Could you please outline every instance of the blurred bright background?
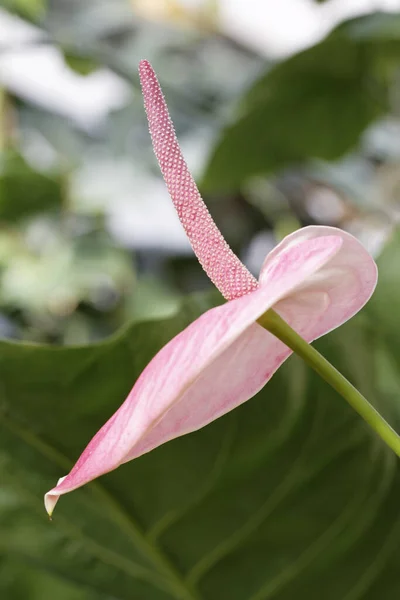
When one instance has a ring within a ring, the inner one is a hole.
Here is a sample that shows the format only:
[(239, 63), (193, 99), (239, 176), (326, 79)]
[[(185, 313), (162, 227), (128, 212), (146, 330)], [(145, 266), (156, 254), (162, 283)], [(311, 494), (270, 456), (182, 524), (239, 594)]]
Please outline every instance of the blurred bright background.
[[(205, 289), (209, 284), (198, 268), (164, 187), (151, 149), (137, 75), (138, 60), (145, 57), (153, 63), (164, 89), (184, 152), (215, 219), (234, 248), (256, 275), (266, 253), (282, 235), (303, 224), (322, 223), (340, 226), (358, 235), (374, 254), (378, 253), (399, 215), (400, 106), (398, 70), (394, 60), (400, 40), (400, 0), (202, 0), (2, 0), (0, 12), (0, 149), (0, 336), (65, 344), (83, 343), (106, 336), (131, 319), (165, 315), (176, 309), (181, 293)], [(268, 93), (253, 110), (249, 91), (260, 76)], [(367, 15), (357, 28), (355, 21), (330, 41), (322, 42), (344, 20)], [(303, 65), (301, 51), (318, 44), (309, 55), (316, 65)], [(223, 137), (236, 125), (233, 144)], [(241, 123), (249, 121), (241, 141)]]
[(376, 293), (361, 314), (317, 343), (323, 354), (359, 388), (399, 431), (400, 419), (400, 0), (0, 0), (0, 598), (6, 600), (394, 600), (400, 597), (400, 472), (398, 461), (336, 393), (293, 356), (254, 399), (200, 431), (174, 440), (63, 498), (50, 525), (45, 514), (42, 496), (72, 465), (95, 432), (119, 406), (154, 353), (199, 315), (221, 301), (194, 257), (172, 205), (152, 151), (138, 80), (137, 65), (143, 57), (152, 62), (162, 84), (184, 154), (215, 220), (234, 250), (256, 276), (267, 252), (286, 234), (308, 224), (328, 224), (356, 234), (379, 262), (379, 282)]

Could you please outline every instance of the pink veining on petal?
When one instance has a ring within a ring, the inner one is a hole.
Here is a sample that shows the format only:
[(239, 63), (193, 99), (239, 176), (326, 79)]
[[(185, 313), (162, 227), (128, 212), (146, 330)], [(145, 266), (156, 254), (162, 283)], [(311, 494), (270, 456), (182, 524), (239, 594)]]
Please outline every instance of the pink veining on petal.
[[(270, 270), (269, 281), (254, 292), (206, 312), (168, 343), (153, 359), (143, 371), (125, 402), (94, 437), (84, 451), (70, 473), (46, 494), (46, 508), (51, 513), (60, 495), (67, 493), (132, 459), (174, 438), (199, 429), (249, 399), (261, 389), (291, 353), (290, 349), (255, 322), (267, 310), (292, 293), (296, 288), (331, 261), (340, 250), (343, 241), (337, 236), (326, 236), (318, 239), (299, 242), (286, 253), (282, 265)], [(313, 336), (312, 326), (324, 313), (326, 306), (323, 297), (312, 301), (312, 319), (308, 307), (290, 316), (292, 325), (310, 341)]]
[(163, 94), (153, 69), (148, 61), (141, 61), (139, 70), (147, 116), (155, 154), (176, 210), (195, 253), (207, 274), (226, 299), (231, 300), (255, 290), (259, 286), (257, 281), (230, 248), (211, 217), (185, 162), (181, 152)]

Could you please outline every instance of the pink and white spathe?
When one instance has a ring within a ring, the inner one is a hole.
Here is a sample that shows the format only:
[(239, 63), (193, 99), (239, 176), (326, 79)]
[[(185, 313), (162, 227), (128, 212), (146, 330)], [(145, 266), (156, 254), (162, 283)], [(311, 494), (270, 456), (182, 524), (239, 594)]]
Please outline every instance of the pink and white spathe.
[(152, 68), (146, 60), (140, 63), (140, 76), (153, 146), (174, 205), (200, 263), (228, 302), (205, 313), (169, 342), (152, 360), (141, 374), (124, 403), (92, 439), (69, 474), (44, 496), (46, 508), (50, 515), (60, 495), (67, 493), (170, 440), (201, 428), (249, 399), (261, 389), (292, 351), (256, 322), (271, 307), (309, 342), (339, 326), (359, 311), (371, 296), (377, 282), (377, 270), (374, 261), (359, 241), (349, 234), (332, 227), (306, 227), (286, 237), (266, 258), (258, 282), (249, 272), (229, 247), (208, 212), (182, 156), (159, 84)]

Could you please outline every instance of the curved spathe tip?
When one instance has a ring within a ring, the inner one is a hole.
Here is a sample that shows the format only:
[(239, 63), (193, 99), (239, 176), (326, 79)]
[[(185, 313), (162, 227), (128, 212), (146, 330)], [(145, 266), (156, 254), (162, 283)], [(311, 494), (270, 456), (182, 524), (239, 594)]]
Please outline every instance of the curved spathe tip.
[(56, 488), (54, 488), (45, 494), (44, 498), (44, 502), (46, 511), (51, 519), (56, 505), (60, 496), (61, 495), (55, 492), (55, 491), (59, 485), (63, 482), (66, 477), (65, 475), (64, 477), (62, 477), (58, 480)]

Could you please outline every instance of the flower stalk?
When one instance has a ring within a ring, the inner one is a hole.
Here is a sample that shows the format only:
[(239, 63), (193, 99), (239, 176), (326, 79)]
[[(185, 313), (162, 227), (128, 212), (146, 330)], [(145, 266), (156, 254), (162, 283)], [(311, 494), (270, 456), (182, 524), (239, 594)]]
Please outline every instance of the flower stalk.
[(400, 457), (400, 437), (387, 422), (358, 390), (325, 358), (310, 344), (305, 341), (287, 322), (282, 319), (276, 311), (270, 309), (258, 319), (258, 323), (280, 340), (298, 355), (346, 400), (352, 407), (370, 426), (393, 451)]

